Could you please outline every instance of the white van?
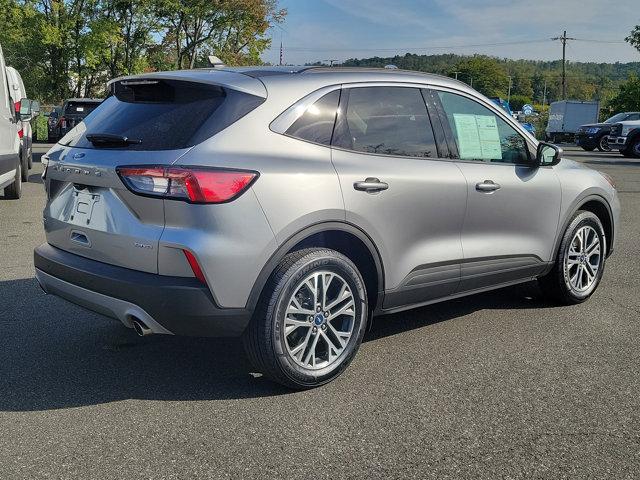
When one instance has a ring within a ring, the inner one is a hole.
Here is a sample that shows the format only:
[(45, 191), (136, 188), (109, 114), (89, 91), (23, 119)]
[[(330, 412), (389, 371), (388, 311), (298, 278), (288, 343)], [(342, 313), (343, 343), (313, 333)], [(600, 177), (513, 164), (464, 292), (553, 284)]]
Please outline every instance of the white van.
[[(32, 128), (29, 119), (19, 120), (19, 135), (21, 142), (22, 181), (25, 182), (28, 180), (28, 172), (32, 167), (33, 160), (32, 157)], [(9, 86), (10, 95), (14, 103), (16, 113), (20, 112), (22, 103), (27, 97), (23, 81), (18, 71), (11, 66), (7, 66), (6, 69)]]
[(4, 57), (1, 46), (0, 47), (0, 189), (4, 189), (4, 198), (17, 199), (21, 197), (22, 183), (22, 165), (20, 157), (21, 142), (18, 133), (20, 127), (18, 119), (19, 113), (15, 111), (15, 105), (11, 98)]

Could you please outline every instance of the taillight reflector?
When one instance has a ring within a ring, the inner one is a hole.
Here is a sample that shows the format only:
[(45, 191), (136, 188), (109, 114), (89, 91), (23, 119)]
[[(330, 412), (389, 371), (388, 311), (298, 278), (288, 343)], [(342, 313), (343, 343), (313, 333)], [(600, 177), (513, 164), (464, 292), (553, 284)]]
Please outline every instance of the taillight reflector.
[(137, 194), (183, 200), (193, 203), (212, 204), (229, 202), (242, 194), (258, 176), (258, 172), (206, 168), (180, 167), (130, 166), (132, 167), (118, 167), (117, 172), (127, 187), (132, 191)]
[(196, 278), (201, 282), (206, 285), (207, 284), (206, 279), (195, 257), (191, 252), (187, 250), (183, 250), (184, 254)]

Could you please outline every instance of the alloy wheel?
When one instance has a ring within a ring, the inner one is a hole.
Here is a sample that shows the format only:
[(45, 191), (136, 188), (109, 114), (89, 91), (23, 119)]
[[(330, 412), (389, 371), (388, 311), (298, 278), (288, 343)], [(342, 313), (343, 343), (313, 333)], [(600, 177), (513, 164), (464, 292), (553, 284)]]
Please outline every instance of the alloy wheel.
[(572, 240), (564, 264), (565, 278), (572, 289), (578, 293), (583, 293), (591, 289), (596, 282), (601, 265), (602, 251), (602, 247), (600, 237), (594, 228), (590, 226), (583, 226), (577, 230)]
[(284, 321), (284, 337), (287, 353), (295, 363), (306, 369), (316, 370), (330, 366), (340, 359), (352, 336), (356, 315), (356, 303), (351, 289), (345, 279), (336, 273), (329, 271), (316, 271), (302, 280), (296, 287), (287, 304)]

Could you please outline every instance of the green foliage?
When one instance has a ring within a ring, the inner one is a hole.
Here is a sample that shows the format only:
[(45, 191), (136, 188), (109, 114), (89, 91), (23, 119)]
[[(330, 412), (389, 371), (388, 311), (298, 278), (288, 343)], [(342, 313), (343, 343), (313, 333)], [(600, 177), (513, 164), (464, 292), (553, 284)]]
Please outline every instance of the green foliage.
[(635, 26), (631, 33), (625, 39), (626, 43), (627, 42), (640, 51), (640, 25), (636, 25), (638, 26)]
[(266, 32), (272, 25), (284, 21), (287, 11), (278, 7), (278, 0), (0, 0), (0, 41), (8, 63), (20, 71), (29, 95), (45, 103), (58, 103), (71, 96), (104, 96), (107, 80), (120, 76), (162, 69), (189, 68), (208, 65), (207, 56), (213, 53), (232, 65), (260, 63), (260, 54), (271, 44)]
[(610, 112), (636, 111), (640, 111), (640, 78), (635, 75), (631, 75), (627, 81), (620, 86), (620, 89), (618, 94), (612, 98), (608, 105)]
[[(389, 64), (394, 64), (400, 68), (427, 72), (454, 77), (457, 70), (459, 80), (469, 84), (473, 76), (473, 87), (488, 95), (507, 98), (509, 82), (507, 77), (512, 76), (512, 98), (516, 95), (523, 95), (535, 102), (547, 104), (561, 99), (561, 61), (541, 61), (502, 59), (483, 56), (461, 56), (452, 54), (434, 55), (423, 55), (407, 54), (386, 58), (376, 57), (365, 59), (353, 59), (345, 61), (344, 66), (361, 66), (382, 67)], [(640, 62), (607, 64), (599, 63), (575, 63), (567, 63), (567, 98), (579, 100), (599, 100), (605, 102), (617, 95), (619, 85), (631, 74), (640, 71)], [(481, 81), (478, 75), (488, 74), (488, 81)]]
[(510, 100), (510, 106), (513, 111), (520, 111), (525, 104), (532, 104), (532, 98), (525, 95), (518, 95), (520, 94), (513, 95), (512, 93)]

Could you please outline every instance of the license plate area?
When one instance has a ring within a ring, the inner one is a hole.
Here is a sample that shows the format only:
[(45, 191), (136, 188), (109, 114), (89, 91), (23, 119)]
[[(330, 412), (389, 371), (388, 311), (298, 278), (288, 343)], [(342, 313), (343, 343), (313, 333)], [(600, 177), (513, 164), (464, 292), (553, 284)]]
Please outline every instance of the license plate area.
[(70, 218), (70, 219), (74, 224), (85, 225), (90, 225), (95, 206), (100, 200), (100, 195), (98, 194), (78, 190), (74, 188), (73, 194), (74, 203)]

